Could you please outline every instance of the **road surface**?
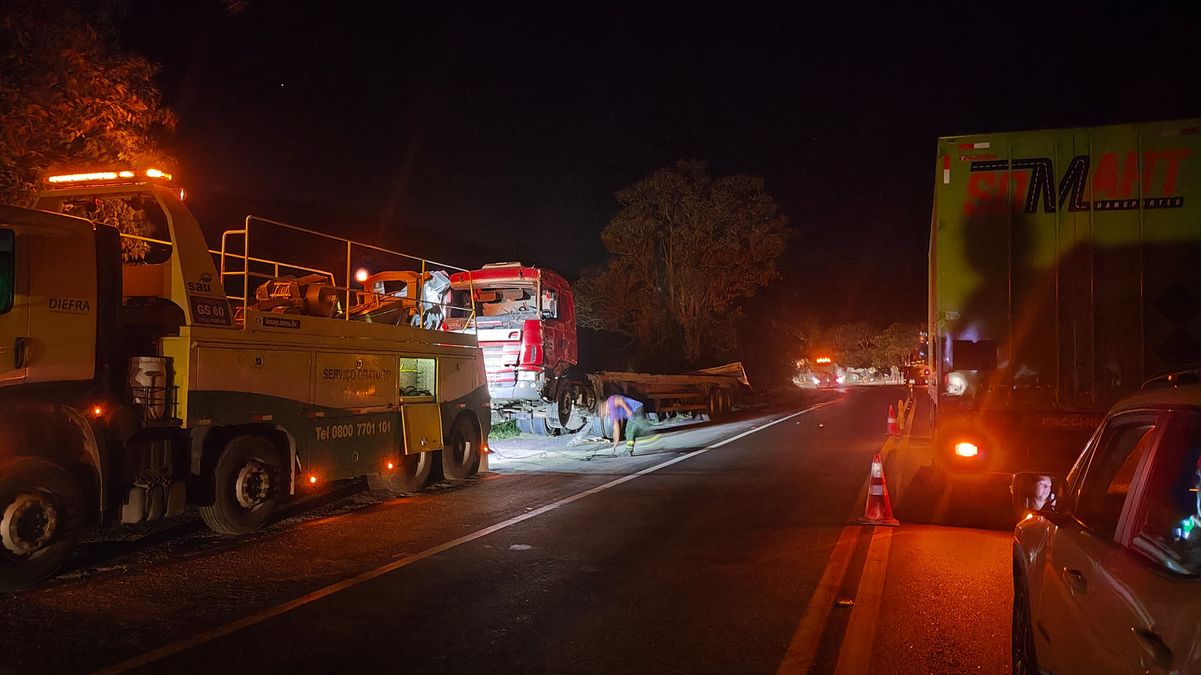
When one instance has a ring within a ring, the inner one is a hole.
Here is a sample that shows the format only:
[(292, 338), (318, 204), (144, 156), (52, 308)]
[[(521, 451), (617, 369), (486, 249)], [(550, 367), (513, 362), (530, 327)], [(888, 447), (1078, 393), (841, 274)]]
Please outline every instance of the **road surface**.
[[(987, 502), (1005, 499), (996, 483), (941, 486), (928, 474), (920, 406), (905, 437), (885, 442), (884, 411), (904, 393), (900, 387), (864, 387), (787, 409), (745, 412), (727, 423), (686, 426), (664, 435), (659, 445), (628, 456), (586, 456), (598, 446), (521, 451), (521, 441), (498, 443), (490, 474), (398, 500), (344, 490), (305, 506), (256, 536), (232, 540), (209, 535), (189, 521), (86, 546), (75, 570), (41, 588), (0, 599), (0, 672), (292, 672), (551, 673), (1006, 672), (1011, 593), (1008, 532)], [(871, 457), (883, 449), (902, 524), (898, 529), (858, 525)]]

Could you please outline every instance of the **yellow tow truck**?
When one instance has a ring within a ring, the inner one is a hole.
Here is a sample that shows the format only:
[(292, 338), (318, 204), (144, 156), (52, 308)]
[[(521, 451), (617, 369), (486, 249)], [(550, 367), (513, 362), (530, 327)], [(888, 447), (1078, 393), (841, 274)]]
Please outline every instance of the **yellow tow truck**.
[[(66, 561), (81, 530), (100, 523), (134, 523), (182, 513), (188, 504), (197, 505), (204, 522), (217, 533), (240, 534), (257, 530), (287, 499), (329, 481), (362, 476), (399, 494), (419, 490), (440, 477), (463, 480), (477, 472), (489, 430), (490, 410), (484, 365), (475, 334), (445, 331), (444, 316), (473, 318), (473, 310), (450, 305), (449, 275), (462, 269), (252, 215), (222, 235), (220, 248), (211, 249), (171, 175), (156, 169), (119, 168), (50, 176), (35, 209), (0, 206), (0, 589), (26, 586), (54, 572)], [(108, 224), (116, 218), (137, 224), (133, 234)], [(361, 267), (364, 260), (381, 268), (373, 272)]]

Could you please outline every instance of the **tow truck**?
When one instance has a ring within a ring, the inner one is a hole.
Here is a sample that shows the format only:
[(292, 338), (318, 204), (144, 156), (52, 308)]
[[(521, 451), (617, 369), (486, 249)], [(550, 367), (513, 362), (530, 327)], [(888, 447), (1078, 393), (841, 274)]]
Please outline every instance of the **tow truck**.
[[(34, 583), (62, 566), (82, 529), (102, 523), (136, 523), (179, 514), (191, 503), (214, 532), (242, 535), (262, 527), (282, 503), (326, 482), (365, 475), (376, 485), (399, 494), (419, 490), (437, 478), (464, 479), (477, 472), (491, 422), (482, 355), (474, 333), (432, 330), (452, 308), (444, 302), (448, 275), (462, 269), (253, 215), (221, 236), (219, 249), (210, 249), (172, 176), (158, 169), (105, 169), (49, 177), (34, 210), (0, 205), (0, 588), (11, 589)], [(394, 265), (357, 284), (350, 273), (356, 261), (368, 257)], [(266, 250), (309, 255), (305, 262), (260, 254)], [(471, 326), (472, 309), (459, 312)]]
[(494, 421), (515, 420), (522, 431), (543, 436), (577, 432), (589, 425), (595, 434), (610, 437), (612, 426), (601, 404), (609, 395), (620, 393), (642, 401), (649, 416), (664, 417), (681, 413), (701, 413), (717, 419), (731, 411), (736, 391), (749, 384), (740, 362), (684, 374), (661, 374), (608, 371), (589, 373), (579, 363), (574, 296), (570, 283), (554, 271), (513, 261), (488, 264), (480, 269), (452, 274), (450, 281), (454, 307), (472, 307), (470, 312), (448, 318), (448, 330), (476, 329), (484, 355)]

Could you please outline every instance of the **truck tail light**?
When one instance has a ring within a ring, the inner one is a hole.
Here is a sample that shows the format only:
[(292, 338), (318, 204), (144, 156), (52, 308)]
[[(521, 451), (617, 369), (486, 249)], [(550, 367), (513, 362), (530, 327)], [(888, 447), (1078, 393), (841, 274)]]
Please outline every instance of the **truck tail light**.
[(961, 441), (954, 444), (954, 454), (960, 457), (970, 458), (978, 456), (979, 452), (979, 448), (976, 444), (969, 441)]
[(524, 322), (523, 329), (521, 333), (521, 347), (519, 365), (526, 366), (541, 366), (544, 360), (543, 335), (543, 329), (541, 321), (532, 319)]

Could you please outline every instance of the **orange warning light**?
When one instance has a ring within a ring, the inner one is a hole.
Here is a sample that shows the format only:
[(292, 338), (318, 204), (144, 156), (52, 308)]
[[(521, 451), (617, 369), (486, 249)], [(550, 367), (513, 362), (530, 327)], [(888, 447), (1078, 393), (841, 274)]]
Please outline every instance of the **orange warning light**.
[(307, 484), (311, 486), (318, 484), (318, 476), (314, 473), (309, 473), (307, 477)]
[(832, 359), (828, 357), (820, 357), (815, 360), (816, 363), (821, 364), (831, 363)]
[(395, 465), (393, 461), (388, 461), (386, 464), (386, 470), (391, 471), (395, 469)]
[(955, 444), (954, 451), (957, 456), (964, 457), (975, 457), (979, 454), (979, 449), (977, 445), (973, 443), (965, 441), (962, 441)]

